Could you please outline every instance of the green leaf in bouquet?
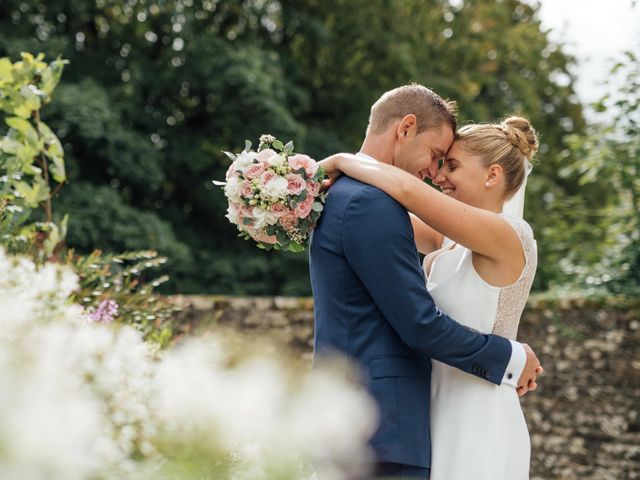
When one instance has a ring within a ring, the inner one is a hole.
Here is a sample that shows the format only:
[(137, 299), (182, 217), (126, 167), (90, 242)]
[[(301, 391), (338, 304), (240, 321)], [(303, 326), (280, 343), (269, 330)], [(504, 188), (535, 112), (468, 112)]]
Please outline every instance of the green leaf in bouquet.
[(245, 147), (244, 151), (247, 152), (249, 152), (251, 150), (252, 146), (252, 142), (249, 140), (245, 140)]
[(308, 195), (308, 191), (307, 190), (303, 190), (296, 198), (296, 201), (299, 203), (305, 201)]
[(232, 153), (227, 151), (223, 151), (223, 152), (227, 157), (233, 161), (237, 160), (236, 159), (236, 155), (235, 155)]
[(258, 247), (266, 251), (271, 251), (273, 248), (274, 250), (274, 245), (269, 243), (261, 242), (257, 243)]
[(285, 231), (281, 230), (277, 230), (279, 231), (276, 231), (276, 239), (278, 243), (283, 244), (287, 243), (289, 240), (289, 239)]
[(284, 145), (283, 144), (280, 140), (276, 140), (272, 143), (272, 147), (278, 150), (282, 151), (284, 149)]
[(288, 250), (292, 252), (299, 253), (305, 251), (305, 246), (301, 244), (293, 242), (288, 246)]
[(284, 147), (284, 153), (288, 155), (292, 154), (294, 149), (294, 146), (293, 141), (289, 141)]
[(316, 212), (322, 212), (324, 207), (323, 207), (322, 203), (318, 201), (314, 201), (313, 205), (312, 206), (312, 210)]

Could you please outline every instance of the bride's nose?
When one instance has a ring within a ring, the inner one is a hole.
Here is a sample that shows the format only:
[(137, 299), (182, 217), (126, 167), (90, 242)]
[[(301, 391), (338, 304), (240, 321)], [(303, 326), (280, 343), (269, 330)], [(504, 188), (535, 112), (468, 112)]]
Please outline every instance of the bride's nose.
[(445, 182), (446, 178), (443, 171), (444, 167), (443, 165), (437, 172), (434, 179), (432, 181), (433, 184), (440, 186)]

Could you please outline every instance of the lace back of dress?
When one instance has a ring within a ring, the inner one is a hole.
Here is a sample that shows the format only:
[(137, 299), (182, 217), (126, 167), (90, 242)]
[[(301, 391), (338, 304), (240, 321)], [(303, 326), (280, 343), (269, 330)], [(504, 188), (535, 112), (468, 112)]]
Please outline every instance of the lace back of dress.
[(530, 227), (524, 220), (504, 214), (504, 217), (516, 231), (522, 243), (526, 262), (522, 273), (517, 281), (512, 285), (502, 288), (499, 295), (497, 316), (492, 333), (514, 340), (516, 339), (520, 318), (525, 306), (534, 278), (537, 267), (537, 245)]

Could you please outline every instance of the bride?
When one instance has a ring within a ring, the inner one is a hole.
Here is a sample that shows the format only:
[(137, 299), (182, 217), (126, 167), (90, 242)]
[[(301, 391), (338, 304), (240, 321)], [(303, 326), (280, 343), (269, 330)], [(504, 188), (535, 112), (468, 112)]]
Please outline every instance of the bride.
[[(419, 179), (394, 166), (378, 162), (362, 153), (356, 155), (338, 154), (323, 160), (320, 165), (333, 180), (342, 173), (383, 190), (410, 211), (417, 249), (425, 255), (423, 267), (429, 291), (440, 309), (464, 325), (484, 333), (494, 333), (515, 340), (521, 315), (531, 288), (537, 265), (536, 243), (531, 228), (522, 218), (526, 180), (531, 168), (530, 160), (537, 150), (538, 140), (536, 132), (525, 118), (511, 117), (498, 124), (467, 125), (461, 129), (433, 180), (442, 192), (432, 188)], [(432, 480), (523, 480), (529, 478), (530, 440), (517, 392), (509, 385), (497, 386), (432, 359), (431, 410)]]

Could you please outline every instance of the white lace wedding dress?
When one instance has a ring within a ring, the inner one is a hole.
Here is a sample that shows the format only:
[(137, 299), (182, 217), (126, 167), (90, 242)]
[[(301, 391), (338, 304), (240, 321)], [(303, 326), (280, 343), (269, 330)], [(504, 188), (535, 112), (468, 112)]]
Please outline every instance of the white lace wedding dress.
[[(515, 388), (508, 385), (498, 386), (434, 360), (433, 361), (431, 396), (431, 439), (432, 451), (431, 480), (525, 480), (529, 478), (530, 442), (528, 431)], [(519, 279), (513, 285), (501, 288), (489, 285), (477, 273), (472, 263), (472, 251), (445, 238), (443, 248), (426, 256), (424, 262), (428, 289), (440, 309), (462, 324), (484, 333), (493, 333), (515, 340), (521, 315), (533, 281), (537, 265), (537, 248), (530, 226), (522, 219), (502, 214), (516, 231), (523, 244), (526, 263)]]

